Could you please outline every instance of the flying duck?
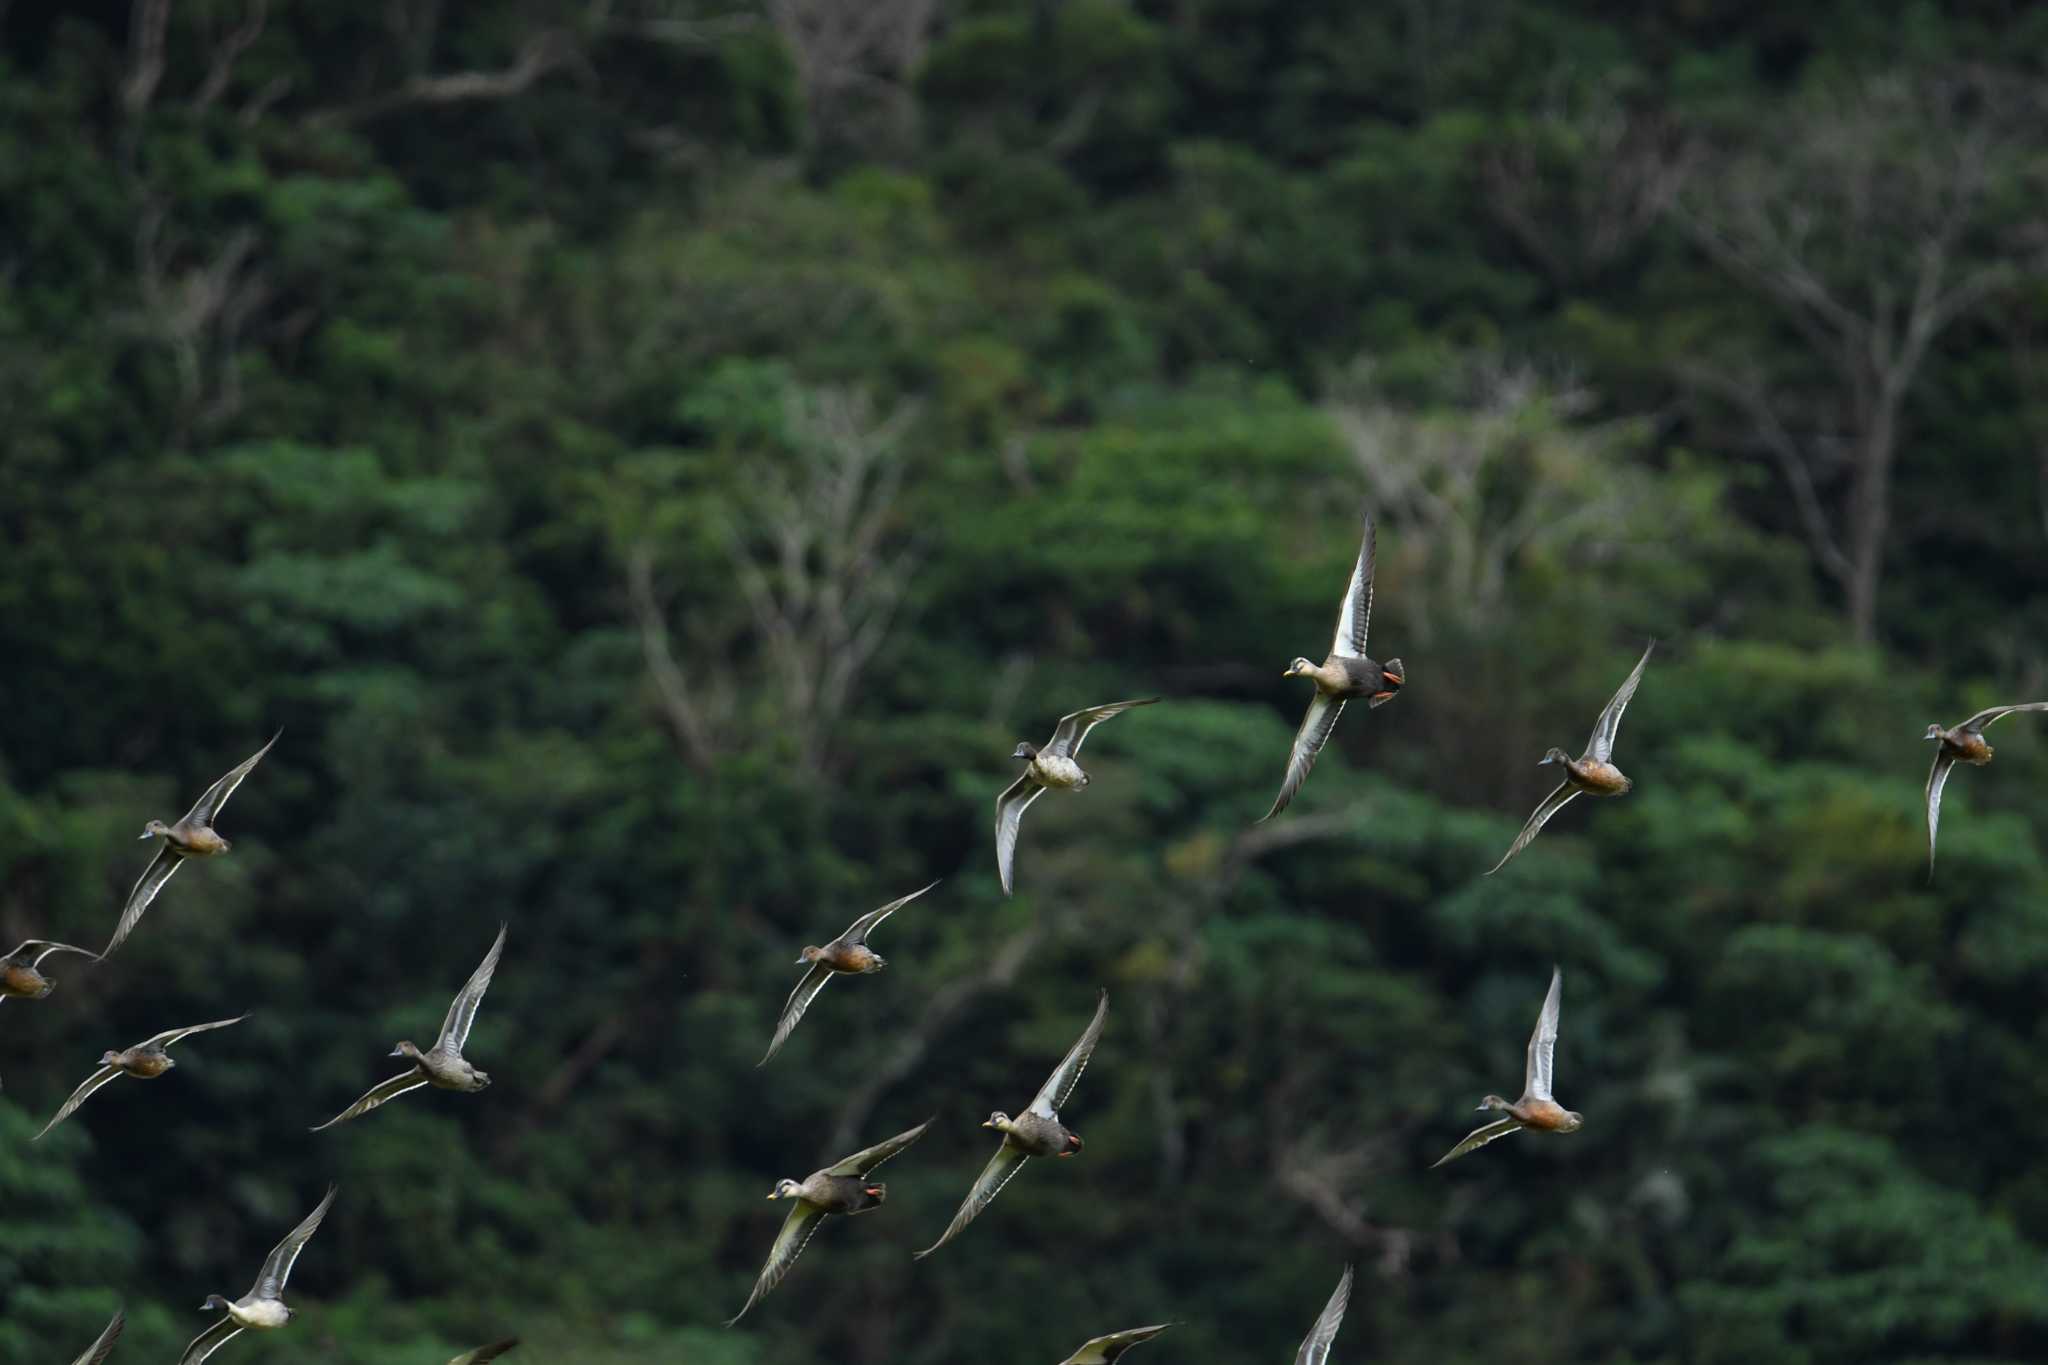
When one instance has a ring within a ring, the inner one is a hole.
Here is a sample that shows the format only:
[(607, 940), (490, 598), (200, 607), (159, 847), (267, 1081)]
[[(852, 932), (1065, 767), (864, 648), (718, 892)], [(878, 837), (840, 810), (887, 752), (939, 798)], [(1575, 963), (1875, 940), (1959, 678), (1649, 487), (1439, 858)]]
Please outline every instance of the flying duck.
[(1293, 745), (1283, 783), (1272, 807), (1260, 822), (1272, 819), (1291, 803), (1330, 736), (1347, 699), (1364, 699), (1369, 708), (1376, 708), (1393, 698), (1405, 683), (1405, 667), (1398, 657), (1381, 663), (1366, 655), (1376, 553), (1376, 531), (1371, 515), (1366, 514), (1361, 547), (1340, 612), (1330, 651), (1321, 665), (1297, 656), (1282, 675), (1287, 678), (1308, 677), (1316, 688)]
[(177, 1065), (168, 1054), (167, 1049), (191, 1034), (223, 1028), (241, 1022), (247, 1014), (234, 1018), (166, 1031), (125, 1050), (103, 1052), (98, 1070), (76, 1089), (32, 1141), (37, 1141), (77, 1110), (93, 1093), (124, 1073), (142, 1080), (156, 1079)]
[(1929, 847), (1929, 879), (1933, 874), (1937, 830), (1943, 790), (1955, 763), (1962, 762), (1981, 767), (1992, 761), (1994, 750), (1983, 737), (1983, 730), (1996, 721), (2012, 713), (2048, 710), (2048, 701), (1995, 707), (1981, 711), (1954, 727), (1945, 729), (1937, 723), (1930, 723), (1923, 738), (1940, 741), (1925, 790)]
[(1534, 839), (1550, 818), (1581, 793), (1602, 797), (1622, 796), (1632, 789), (1632, 780), (1610, 761), (1622, 715), (1636, 691), (1656, 642), (1652, 640), (1628, 677), (1605, 706), (1589, 738), (1583, 755), (1575, 761), (1562, 748), (1550, 747), (1538, 765), (1560, 764), (1566, 774), (1558, 786), (1544, 797), (1498, 863), (1486, 875), (1496, 872)]
[(280, 1299), (296, 1261), (305, 1244), (317, 1230), (335, 1198), (336, 1188), (332, 1186), (313, 1212), (272, 1249), (250, 1291), (234, 1302), (217, 1293), (209, 1295), (201, 1308), (224, 1310), (225, 1315), (188, 1344), (178, 1365), (198, 1365), (244, 1329), (271, 1330), (286, 1326), (296, 1311)]
[(1002, 1144), (986, 1165), (939, 1241), (914, 1256), (923, 1260), (955, 1237), (987, 1207), (1029, 1157), (1071, 1157), (1083, 1149), (1082, 1139), (1062, 1124), (1058, 1111), (1068, 1100), (1100, 1037), (1106, 1017), (1107, 989), (1100, 992), (1098, 1007), (1088, 1026), (1041, 1088), (1025, 1112), (1014, 1119), (998, 1110), (981, 1126), (1002, 1131)]
[(146, 825), (140, 838), (161, 837), (156, 855), (131, 890), (114, 933), (103, 952), (110, 955), (126, 940), (163, 886), (186, 859), (212, 857), (229, 852), (230, 843), (211, 826), (231, 795), (281, 736), (281, 730), (256, 753), (215, 782), (182, 818), (171, 824), (152, 818)]
[(1552, 1095), (1553, 1069), (1561, 1000), (1561, 970), (1555, 967), (1549, 988), (1527, 1047), (1524, 1090), (1520, 1099), (1512, 1103), (1493, 1093), (1483, 1099), (1478, 1111), (1503, 1111), (1506, 1116), (1475, 1129), (1430, 1168), (1441, 1166), (1504, 1136), (1523, 1129), (1571, 1134), (1583, 1127), (1583, 1116), (1556, 1103)]
[(490, 1084), (490, 1075), (466, 1061), (462, 1054), (483, 997), (490, 984), (505, 941), (506, 929), (503, 925), (481, 964), (449, 1007), (435, 1044), (424, 1053), (411, 1041), (399, 1041), (389, 1056), (411, 1058), (414, 1068), (377, 1085), (340, 1114), (310, 1131), (319, 1131), (360, 1116), (407, 1092), (426, 1086), (467, 1093), (479, 1092)]
[(820, 991), (837, 974), (871, 974), (885, 969), (887, 961), (867, 947), (866, 936), (891, 914), (937, 885), (937, 881), (861, 916), (838, 937), (822, 947), (804, 946), (796, 965), (808, 967), (787, 1000), (767, 1051), (757, 1066), (763, 1065), (777, 1054)]
[(869, 1179), (875, 1169), (920, 1139), (933, 1120), (928, 1121), (809, 1175), (803, 1182), (783, 1178), (767, 1196), (768, 1200), (790, 1199), (791, 1207), (744, 1307), (725, 1325), (732, 1326), (780, 1283), (795, 1263), (823, 1220), (831, 1214), (854, 1215), (874, 1210), (886, 1202), (887, 1186)]
[(1158, 697), (1112, 703), (1078, 711), (1061, 717), (1051, 739), (1043, 749), (1024, 741), (1017, 745), (1012, 758), (1028, 762), (1025, 770), (997, 799), (996, 838), (999, 876), (1006, 895), (1012, 892), (1012, 867), (1019, 828), (1024, 811), (1048, 788), (1077, 791), (1087, 786), (1090, 778), (1075, 759), (1092, 727), (1131, 708), (1157, 703)]
[(1063, 1361), (1060, 1365), (1110, 1365), (1138, 1344), (1148, 1341), (1164, 1332), (1174, 1324), (1158, 1324), (1123, 1331), (1090, 1339)]

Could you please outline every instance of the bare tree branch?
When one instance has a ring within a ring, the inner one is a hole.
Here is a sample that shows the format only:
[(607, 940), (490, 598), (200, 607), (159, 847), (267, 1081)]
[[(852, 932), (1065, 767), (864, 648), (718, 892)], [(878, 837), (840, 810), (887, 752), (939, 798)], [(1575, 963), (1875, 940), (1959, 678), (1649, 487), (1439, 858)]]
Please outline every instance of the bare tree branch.
[(134, 0), (131, 7), (129, 69), (121, 91), (121, 106), (131, 119), (139, 115), (148, 107), (163, 77), (165, 40), (171, 0)]
[(233, 30), (214, 51), (207, 75), (193, 100), (193, 108), (207, 109), (221, 96), (232, 77), (235, 62), (263, 33), (267, 20), (269, 0), (251, 0), (248, 16), (242, 24)]
[(665, 614), (654, 588), (652, 551), (644, 545), (635, 547), (628, 556), (627, 575), (630, 603), (640, 634), (644, 655), (667, 721), (687, 763), (699, 773), (709, 770), (716, 754), (710, 730), (671, 651)]

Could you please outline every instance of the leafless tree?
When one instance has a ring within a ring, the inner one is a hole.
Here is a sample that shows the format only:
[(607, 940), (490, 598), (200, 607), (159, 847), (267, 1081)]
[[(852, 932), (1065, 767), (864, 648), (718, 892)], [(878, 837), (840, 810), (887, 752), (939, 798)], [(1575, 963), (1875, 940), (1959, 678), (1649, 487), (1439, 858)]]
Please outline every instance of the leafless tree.
[(1839, 585), (1855, 636), (1871, 639), (1890, 520), (1893, 470), (1906, 434), (1907, 404), (1938, 338), (1954, 323), (2048, 263), (2039, 245), (2024, 241), (2026, 219), (2041, 220), (2038, 102), (2012, 83), (1981, 73), (1936, 78), (1887, 75), (1835, 87), (1788, 109), (1769, 144), (1729, 151), (1715, 158), (1680, 197), (1674, 215), (1695, 243), (1738, 284), (1769, 305), (1819, 367), (1815, 379), (1801, 365), (1764, 364), (1756, 336), (1731, 337), (1726, 354), (1688, 354), (1675, 367), (1692, 392), (1729, 410), (1780, 472), (1818, 566)]
[(915, 110), (907, 83), (924, 54), (940, 0), (765, 0), (769, 15), (790, 53), (804, 95), (811, 135), (846, 139), (863, 100), (878, 100), (900, 132), (905, 132)]
[[(747, 610), (747, 627), (759, 652), (758, 671), (776, 682), (759, 701), (773, 709), (776, 732), (794, 736), (801, 762), (813, 773), (824, 769), (829, 743), (860, 679), (891, 631), (907, 587), (914, 550), (901, 537), (892, 517), (907, 462), (905, 438), (917, 414), (913, 403), (879, 416), (866, 392), (831, 388), (794, 388), (786, 400), (785, 429), (792, 450), (788, 459), (761, 453), (750, 458), (727, 532), (732, 582)], [(640, 550), (628, 559), (628, 585), (648, 664), (670, 724), (691, 761), (707, 764), (716, 750), (714, 716), (729, 710), (730, 682), (711, 675), (693, 680), (676, 660), (653, 584), (652, 557)]]
[(1369, 482), (1375, 504), (1395, 521), (1420, 533), (1403, 536), (1404, 552), (1428, 557), (1428, 572), (1412, 577), (1402, 630), (1420, 640), (1444, 621), (1484, 627), (1506, 609), (1509, 574), (1518, 556), (1542, 546), (1570, 546), (1577, 557), (1613, 557), (1640, 531), (1652, 494), (1626, 454), (1637, 427), (1628, 423), (1574, 423), (1592, 404), (1592, 395), (1571, 385), (1550, 382), (1533, 367), (1477, 356), (1465, 363), (1458, 396), (1440, 409), (1420, 410), (1383, 397), (1364, 366), (1340, 384), (1328, 409)]
[(1646, 236), (1671, 208), (1698, 158), (1698, 143), (1660, 117), (1633, 110), (1619, 92), (1604, 82), (1590, 89), (1562, 88), (1483, 154), (1480, 168), (1490, 210), (1556, 284), (1570, 284), (1597, 273)]

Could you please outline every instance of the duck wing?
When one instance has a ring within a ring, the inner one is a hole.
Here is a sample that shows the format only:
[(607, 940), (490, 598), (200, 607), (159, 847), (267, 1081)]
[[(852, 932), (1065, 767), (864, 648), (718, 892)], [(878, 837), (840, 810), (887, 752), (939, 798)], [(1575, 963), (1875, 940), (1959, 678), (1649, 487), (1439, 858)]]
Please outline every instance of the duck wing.
[(111, 1066), (103, 1066), (76, 1089), (32, 1141), (37, 1141), (75, 1112), (91, 1095), (120, 1075), (119, 1069)]
[(1520, 1130), (1521, 1124), (1510, 1118), (1503, 1118), (1474, 1130), (1428, 1169), (1434, 1169), (1509, 1134)]
[(162, 888), (185, 860), (174, 852), (167, 840), (160, 840), (156, 855), (131, 889), (113, 935), (103, 952), (110, 955), (125, 941)]
[(1347, 1265), (1339, 1283), (1307, 1337), (1303, 1340), (1297, 1354), (1295, 1365), (1325, 1365), (1329, 1358), (1331, 1345), (1341, 1325), (1353, 1287), (1353, 1267)]
[(1006, 895), (1012, 894), (1014, 852), (1023, 813), (1046, 789), (1031, 778), (1028, 771), (1019, 776), (997, 799), (996, 844), (1000, 882)]
[(245, 1014), (233, 1018), (170, 1030), (157, 1034), (139, 1046), (143, 1048), (158, 1046), (166, 1049), (190, 1035), (218, 1029), (237, 1024), (249, 1016)]
[(280, 1297), (303, 1247), (318, 1229), (335, 1199), (337, 1188), (331, 1184), (323, 1199), (308, 1216), (271, 1250), (251, 1291), (251, 1296), (272, 1301)]
[(1289, 805), (1304, 782), (1321, 750), (1327, 742), (1344, 707), (1344, 702), (1317, 691), (1311, 699), (1303, 721), (1294, 740), (1282, 786), (1271, 808), (1259, 823), (1272, 819)]
[(1925, 791), (1929, 852), (1929, 880), (1933, 874), (1940, 807), (1944, 789), (1956, 762), (1943, 747), (1937, 751), (1927, 781)]
[(426, 1072), (416, 1066), (413, 1070), (387, 1080), (372, 1088), (346, 1109), (330, 1120), (309, 1130), (318, 1132), (358, 1117), (401, 1095), (430, 1084)]
[(261, 749), (219, 779), (199, 798), (180, 823), (194, 822), (210, 826), (233, 793), (253, 769), (270, 750), (282, 733), (281, 728)]
[(31, 960), (31, 967), (40, 968), (41, 963), (54, 954), (61, 952), (70, 952), (98, 961), (103, 955), (75, 946), (53, 941), (32, 939), (24, 941), (13, 956), (17, 956), (33, 947), (40, 949)]
[(914, 1254), (914, 1259), (922, 1260), (935, 1252), (955, 1237), (980, 1214), (1029, 1159), (1023, 1152), (1010, 1144), (1006, 1139), (986, 1165), (940, 1239), (931, 1246)]
[(485, 1345), (463, 1354), (451, 1360), (447, 1365), (485, 1365), (519, 1346), (520, 1338), (513, 1337)]
[(1623, 714), (1636, 691), (1656, 643), (1654, 639), (1649, 642), (1635, 667), (1604, 708), (1587, 742), (1586, 754), (1602, 763), (1609, 762)]
[(190, 1342), (179, 1359), (179, 1365), (200, 1365), (224, 1344), (244, 1330), (230, 1318), (224, 1315)]
[(1055, 1120), (1060, 1109), (1064, 1107), (1098, 1043), (1106, 1020), (1107, 990), (1102, 988), (1099, 995), (1098, 1007), (1091, 1021), (1041, 1088), (1028, 1108), (1029, 1112)]
[(2048, 710), (2048, 702), (2036, 702), (1994, 707), (1981, 711), (1964, 722), (1960, 728), (1973, 732), (1980, 733), (1991, 724), (2005, 716), (2019, 712), (2030, 712)]
[(828, 984), (834, 974), (823, 962), (814, 962), (800, 979), (787, 1000), (766, 1053), (756, 1066), (764, 1065), (776, 1055), (802, 1018), (817, 994)]
[(884, 920), (903, 906), (934, 888), (938, 884), (937, 879), (925, 887), (890, 902), (861, 916), (841, 935), (841, 939), (851, 943), (865, 945), (867, 935)]
[(465, 986), (452, 1002), (442, 1024), (436, 1047), (450, 1056), (459, 1057), (471, 1031), (483, 998), (491, 982), (506, 939), (507, 925), (502, 924), (491, 947)]
[(845, 1158), (824, 1170), (823, 1175), (862, 1178), (921, 1138), (934, 1120), (929, 1119), (922, 1124)]
[(101, 1365), (125, 1329), (125, 1312), (117, 1310), (100, 1335), (91, 1346), (74, 1361), (72, 1365)]
[(1090, 730), (1100, 723), (1127, 710), (1157, 703), (1160, 697), (1121, 701), (1078, 711), (1062, 717), (1057, 724), (1053, 735), (1046, 748), (1048, 753), (1071, 758), (1078, 754)]
[(1554, 966), (1553, 975), (1543, 1004), (1528, 1043), (1525, 1066), (1525, 1097), (1548, 1100), (1553, 1098), (1554, 1055), (1558, 1031), (1561, 1001), (1561, 969)]
[(1531, 842), (1554, 815), (1581, 793), (1579, 789), (1566, 782), (1562, 782), (1540, 802), (1504, 855), (1486, 875), (1492, 875)]
[(1086, 1342), (1064, 1361), (1060, 1365), (1109, 1365), (1135, 1346), (1161, 1334), (1174, 1324), (1158, 1324), (1123, 1331), (1093, 1338)]
[(797, 1198), (788, 1213), (747, 1301), (739, 1313), (725, 1323), (727, 1327), (732, 1326), (778, 1285), (797, 1261), (827, 1214), (815, 1206)]
[(1361, 546), (1340, 612), (1330, 652), (1335, 657), (1366, 658), (1367, 639), (1373, 596), (1373, 584), (1376, 555), (1376, 533), (1374, 523), (1369, 513), (1364, 516), (1364, 531)]

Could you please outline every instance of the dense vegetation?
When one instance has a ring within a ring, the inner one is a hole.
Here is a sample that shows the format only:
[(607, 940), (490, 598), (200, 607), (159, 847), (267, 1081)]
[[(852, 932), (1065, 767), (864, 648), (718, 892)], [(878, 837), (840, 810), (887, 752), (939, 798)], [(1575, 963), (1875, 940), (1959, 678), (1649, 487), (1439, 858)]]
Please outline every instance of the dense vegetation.
[[(528, 0), (490, 5), (14, 0), (0, 24), (0, 931), (100, 945), (148, 852), (133, 836), (285, 727), (221, 823), (236, 852), (174, 879), (131, 943), (102, 966), (55, 958), (56, 995), (0, 1014), (0, 1363), (69, 1359), (121, 1300), (133, 1321), (115, 1360), (167, 1360), (333, 1178), (342, 1199), (298, 1267), (294, 1329), (229, 1347), (233, 1361), (429, 1362), (509, 1329), (542, 1361), (1052, 1361), (1090, 1334), (1171, 1317), (1158, 1362), (1284, 1361), (1349, 1259), (1362, 1277), (1337, 1353), (1343, 1361), (1944, 1362), (2048, 1359), (2048, 1171), (2030, 1141), (2048, 1104), (2048, 883), (2040, 719), (1996, 729), (1999, 762), (1950, 783), (1938, 876), (1926, 879), (1921, 728), (2048, 692), (2048, 179), (2040, 152), (2048, 7), (1185, 0)], [(1376, 649), (1409, 665), (1397, 703), (1350, 713), (1294, 809), (1262, 827), (1307, 692), (1279, 671), (1325, 644), (1366, 503), (1381, 516)], [(1070, 1109), (1086, 1156), (1029, 1170), (957, 1244), (917, 1265), (991, 1148), (980, 1117), (1027, 1100), (1102, 986), (1109, 1032)], [(727, 1332), (778, 1225), (771, 1184), (938, 1113), (877, 1217), (828, 1225), (779, 1294)], [(423, 1093), (331, 1133), (306, 1133), (386, 1072), (391, 1042), (429, 1032), (504, 918), (512, 936), (470, 1050), (498, 1083), (479, 1098)], [(1094, 786), (1033, 808), (1010, 901), (996, 888), (989, 825), (1011, 747), (1082, 704), (1160, 693), (1090, 741)], [(1589, 1124), (1425, 1174), (1487, 1090), (1509, 1088), (1552, 961), (1566, 970), (1558, 1092)], [(1535, 757), (1578, 741), (1648, 635), (1663, 640), (1620, 739), (1630, 798), (1575, 806), (1497, 878), (1479, 880), (1547, 785)], [(877, 934), (890, 971), (827, 991), (774, 1065), (754, 1071), (802, 946), (936, 876), (945, 881)], [(172, 1078), (112, 1086), (42, 1144), (27, 1141), (104, 1048), (248, 1008), (248, 1023), (189, 1042)]]

